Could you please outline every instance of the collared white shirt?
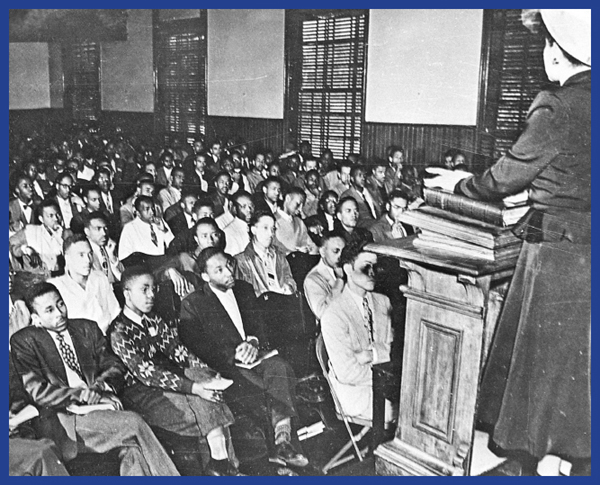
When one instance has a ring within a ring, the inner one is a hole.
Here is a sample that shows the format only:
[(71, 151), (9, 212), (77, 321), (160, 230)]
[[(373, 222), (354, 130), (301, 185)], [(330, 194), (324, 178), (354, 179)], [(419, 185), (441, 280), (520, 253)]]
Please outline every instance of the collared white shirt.
[(108, 279), (105, 274), (97, 270), (92, 270), (87, 280), (85, 290), (72, 278), (67, 270), (65, 274), (59, 277), (49, 279), (48, 282), (54, 284), (59, 291), (67, 307), (69, 318), (83, 318), (95, 321), (98, 325), (104, 334), (112, 321), (120, 312), (120, 307)]
[(143, 317), (134, 312), (134, 311), (127, 306), (124, 306), (123, 311), (123, 315), (132, 321), (136, 324), (141, 327), (145, 327), (144, 326), (142, 319)]
[(211, 285), (211, 288), (227, 312), (243, 340), (245, 340), (246, 336), (241, 315), (238, 304), (232, 289), (229, 289), (224, 292)]
[(195, 222), (192, 216), (184, 211), (183, 213), (186, 220), (187, 225), (188, 229), (190, 229), (194, 226)]
[[(57, 336), (57, 332), (52, 331), (48, 331), (54, 342), (63, 363), (66, 372), (67, 378), (67, 382), (70, 388), (86, 388), (87, 384), (83, 381), (75, 371), (71, 369), (65, 360), (62, 353), (60, 349), (60, 345)], [(66, 344), (70, 346), (76, 359), (78, 359), (78, 357), (74, 347), (72, 339), (68, 330), (66, 330), (61, 333)]]
[(276, 214), (279, 209), (277, 203), (273, 203), (269, 200), (265, 198), (265, 200), (267, 203), (273, 214)]
[(333, 231), (335, 226), (335, 220), (333, 216), (327, 213), (324, 213), (326, 221), (327, 221), (329, 231)]
[(276, 265), (276, 258), (275, 251), (271, 248), (269, 248), (265, 251), (261, 250), (255, 243), (254, 249), (265, 269), (267, 276), (267, 282), (268, 290), (278, 293), (283, 293), (283, 289), (279, 283), (277, 276)]
[(56, 199), (58, 203), (62, 216), (64, 224), (64, 227), (70, 227), (71, 220), (73, 216), (72, 208), (70, 200), (66, 200), (59, 196), (57, 196)]
[(231, 223), (224, 227), (223, 230), (225, 234), (226, 245), (225, 252), (233, 256), (234, 256), (244, 251), (250, 241), (248, 224), (242, 220), (236, 217)]
[(32, 223), (33, 222), (31, 217), (32, 215), (32, 211), (33, 211), (31, 203), (29, 205), (25, 204), (19, 199), (17, 199), (22, 211), (25, 216), (28, 223)]
[(42, 189), (38, 181), (34, 179), (33, 183), (33, 187), (37, 195), (42, 199), (44, 199), (44, 194)]
[(108, 211), (108, 212), (112, 214), (114, 210), (113, 205), (112, 197), (110, 193), (101, 192), (101, 196)]
[(120, 262), (135, 252), (153, 256), (163, 256), (167, 247), (173, 241), (174, 237), (168, 226), (165, 232), (161, 231), (155, 224), (152, 224), (157, 238), (157, 246), (152, 241), (150, 224), (147, 224), (138, 217), (128, 223), (123, 228), (119, 244), (118, 255)]
[(200, 182), (200, 187), (203, 192), (207, 192), (208, 190), (208, 183), (204, 178), (204, 174), (200, 172), (197, 170), (195, 170), (195, 171), (199, 178)]

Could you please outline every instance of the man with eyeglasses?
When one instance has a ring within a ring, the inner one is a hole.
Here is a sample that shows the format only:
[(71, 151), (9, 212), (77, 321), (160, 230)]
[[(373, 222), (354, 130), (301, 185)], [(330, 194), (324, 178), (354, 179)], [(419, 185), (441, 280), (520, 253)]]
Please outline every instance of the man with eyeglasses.
[[(391, 327), (392, 308), (389, 298), (384, 295), (374, 292), (375, 284), (375, 274), (374, 267), (377, 263), (377, 255), (364, 250), (365, 241), (352, 241), (343, 248), (340, 264), (347, 278), (346, 285), (341, 293), (333, 299), (322, 315), (321, 322), (322, 333), (331, 364), (329, 372), (332, 384), (346, 414), (369, 420), (373, 419), (372, 365), (389, 361), (393, 334)], [(391, 421), (393, 416), (391, 407), (386, 406), (386, 421)]]
[(65, 227), (70, 227), (71, 221), (74, 215), (81, 211), (85, 204), (78, 196), (72, 193), (72, 189), (74, 185), (73, 177), (68, 173), (65, 172), (57, 177), (55, 186), (56, 188), (56, 195), (55, 199), (58, 204), (63, 221)]
[(403, 238), (413, 234), (415, 230), (410, 226), (406, 226), (400, 222), (400, 217), (404, 211), (408, 208), (410, 199), (409, 195), (399, 190), (394, 190), (390, 195), (389, 200), (386, 204), (386, 213), (375, 223), (369, 229), (373, 235), (374, 242), (378, 243), (386, 240)]

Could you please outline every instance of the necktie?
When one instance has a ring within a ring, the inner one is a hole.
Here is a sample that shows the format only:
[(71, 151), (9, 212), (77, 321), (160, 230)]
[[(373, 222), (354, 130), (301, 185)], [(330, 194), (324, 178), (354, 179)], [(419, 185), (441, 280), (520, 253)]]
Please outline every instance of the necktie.
[(110, 195), (106, 194), (108, 195), (105, 195), (105, 200), (108, 212), (112, 214), (113, 212), (112, 203)]
[(150, 228), (151, 238), (152, 243), (156, 246), (158, 246), (158, 240), (157, 235), (152, 224), (150, 224)]
[(406, 237), (406, 233), (404, 229), (401, 224), (397, 222), (392, 225), (392, 237), (395, 239)]
[(69, 344), (64, 340), (64, 336), (60, 333), (56, 334), (59, 344), (59, 348), (61, 355), (63, 359), (70, 369), (74, 371), (81, 379), (85, 381), (80, 367), (76, 357), (73, 350)]
[(374, 339), (373, 336), (373, 318), (372, 311), (370, 308), (366, 295), (363, 299), (363, 303), (364, 313), (366, 317), (367, 330), (369, 331), (370, 342), (372, 343)]
[(109, 274), (108, 255), (104, 246), (100, 246), (100, 250), (102, 255), (102, 261), (101, 263), (102, 269), (106, 276), (107, 276), (108, 278)]

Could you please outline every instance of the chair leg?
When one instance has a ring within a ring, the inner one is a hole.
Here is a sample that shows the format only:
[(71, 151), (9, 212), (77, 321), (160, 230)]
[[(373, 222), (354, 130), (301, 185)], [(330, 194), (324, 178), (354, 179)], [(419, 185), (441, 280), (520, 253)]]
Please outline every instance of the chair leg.
[(367, 426), (363, 427), (361, 431), (357, 435), (353, 435), (347, 423), (345, 422), (347, 426), (349, 434), (351, 438), (332, 458), (322, 469), (325, 474), (331, 469), (353, 460), (353, 455), (342, 458), (345, 453), (352, 447), (354, 447), (357, 458), (362, 462), (364, 457), (368, 451), (368, 446), (360, 450), (356, 444), (363, 438), (370, 428)]

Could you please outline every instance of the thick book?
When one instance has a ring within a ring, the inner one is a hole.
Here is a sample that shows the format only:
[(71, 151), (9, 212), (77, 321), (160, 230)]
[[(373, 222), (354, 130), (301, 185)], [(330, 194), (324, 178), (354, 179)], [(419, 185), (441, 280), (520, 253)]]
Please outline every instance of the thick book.
[(274, 349), (274, 350), (267, 351), (259, 354), (258, 358), (253, 363), (249, 364), (244, 364), (240, 362), (236, 361), (235, 364), (237, 366), (246, 369), (252, 369), (257, 366), (263, 361), (274, 356), (278, 355), (278, 350)]
[(415, 247), (432, 249), (462, 255), (469, 258), (479, 259), (489, 261), (502, 261), (517, 256), (521, 247), (520, 241), (515, 244), (495, 249), (490, 249), (437, 233), (423, 230), (413, 242)]
[(423, 198), (428, 205), (502, 227), (510, 226), (516, 223), (528, 212), (529, 208), (525, 199), (518, 205), (507, 207), (503, 202), (497, 203), (485, 202), (471, 199), (461, 195), (451, 193), (440, 189), (432, 188), (423, 188)]
[(427, 230), (490, 249), (495, 249), (516, 244), (521, 241), (511, 232), (510, 228), (503, 228), (481, 221), (430, 206), (423, 206), (416, 210), (402, 212), (399, 218), (402, 223), (408, 224), (423, 230)]

